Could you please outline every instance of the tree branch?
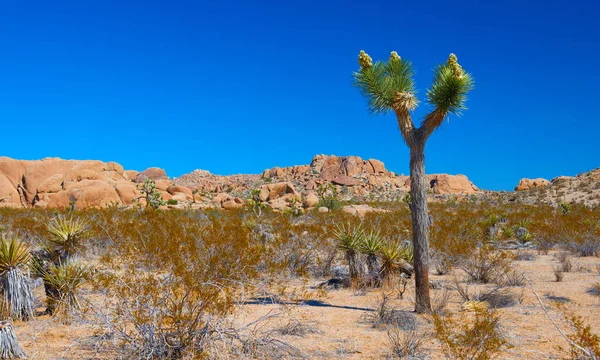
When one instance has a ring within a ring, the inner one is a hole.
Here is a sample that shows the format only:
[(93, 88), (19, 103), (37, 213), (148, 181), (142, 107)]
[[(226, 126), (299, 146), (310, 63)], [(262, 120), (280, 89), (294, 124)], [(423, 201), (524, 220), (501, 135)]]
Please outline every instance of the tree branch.
[(428, 115), (426, 117), (422, 124), (418, 130), (418, 134), (421, 140), (426, 141), (431, 134), (440, 126), (447, 114), (448, 113), (436, 108), (435, 110)]
[(405, 141), (410, 148), (416, 144), (415, 128), (411, 117), (409, 113), (408, 109), (394, 109), (396, 114), (399, 128)]

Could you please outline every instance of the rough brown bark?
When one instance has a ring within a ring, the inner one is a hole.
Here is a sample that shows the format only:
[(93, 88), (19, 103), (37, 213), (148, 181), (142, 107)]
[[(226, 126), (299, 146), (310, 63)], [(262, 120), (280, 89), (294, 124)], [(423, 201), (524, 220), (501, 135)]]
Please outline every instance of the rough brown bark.
[(416, 293), (415, 309), (417, 313), (431, 313), (431, 304), (429, 288), (429, 230), (430, 222), (427, 203), (427, 187), (424, 164), (424, 152), (425, 140), (417, 139), (416, 143), (410, 147), (410, 162), (411, 202), (410, 206), (411, 210), (413, 233), (414, 261), (414, 269)]

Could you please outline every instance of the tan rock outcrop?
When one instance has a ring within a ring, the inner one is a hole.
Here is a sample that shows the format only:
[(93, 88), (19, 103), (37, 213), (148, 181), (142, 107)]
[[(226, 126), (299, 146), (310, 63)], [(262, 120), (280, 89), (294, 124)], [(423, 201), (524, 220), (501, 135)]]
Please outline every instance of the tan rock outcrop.
[(39, 193), (56, 193), (63, 190), (64, 174), (54, 174), (46, 179), (38, 186), (37, 191)]
[(428, 176), (429, 184), (435, 194), (472, 194), (477, 193), (478, 189), (466, 176), (462, 175), (453, 175), (441, 174), (439, 175), (434, 175)]
[(67, 190), (69, 191), (69, 195), (75, 199), (75, 206), (78, 208), (105, 207), (110, 204), (117, 203), (121, 201), (115, 189), (107, 183), (101, 180), (87, 180), (87, 179), (71, 185)]
[(273, 201), (285, 195), (289, 195), (290, 196), (298, 201), (302, 200), (301, 199), (301, 195), (297, 192), (292, 184), (285, 182), (280, 183), (268, 184), (262, 186), (260, 191), (259, 198), (261, 202)]
[(129, 182), (120, 182), (115, 185), (115, 189), (123, 205), (131, 205), (135, 202), (133, 201), (142, 195), (137, 189), (136, 184)]
[(515, 187), (515, 191), (522, 191), (527, 190), (533, 188), (544, 187), (550, 185), (550, 181), (546, 179), (541, 178), (533, 179), (524, 178), (519, 181), (519, 182), (517, 186)]
[(137, 174), (135, 178), (135, 182), (141, 183), (145, 181), (147, 178), (151, 179), (155, 181), (160, 180), (164, 180), (168, 179), (166, 175), (166, 173), (164, 169), (153, 167), (154, 168), (149, 168)]
[(15, 207), (20, 205), (20, 198), (19, 194), (17, 190), (9, 179), (6, 175), (0, 173), (0, 206), (8, 206)]
[(367, 214), (373, 212), (389, 212), (389, 210), (380, 209), (374, 208), (368, 205), (346, 205), (341, 209), (345, 212), (356, 216), (363, 217)]
[(305, 197), (304, 201), (303, 202), (303, 207), (306, 208), (311, 208), (315, 206), (319, 203), (319, 199), (317, 195), (313, 192), (315, 191), (310, 191)]

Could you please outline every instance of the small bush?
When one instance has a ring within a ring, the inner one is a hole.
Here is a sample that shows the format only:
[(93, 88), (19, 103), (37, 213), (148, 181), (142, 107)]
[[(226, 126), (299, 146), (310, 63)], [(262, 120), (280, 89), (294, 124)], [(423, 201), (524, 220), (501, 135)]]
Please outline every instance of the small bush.
[(501, 251), (495, 251), (491, 245), (483, 245), (475, 255), (476, 256), (463, 258), (460, 263), (460, 267), (465, 271), (472, 281), (483, 283), (489, 283), (505, 275), (510, 269), (510, 265), (512, 261), (511, 257), (507, 252)]
[(309, 334), (320, 333), (316, 326), (315, 322), (303, 322), (296, 320), (292, 320), (282, 327), (275, 330), (278, 333), (282, 335), (291, 336), (303, 337)]
[(497, 357), (508, 344), (506, 340), (499, 330), (499, 317), (494, 310), (475, 308), (475, 314), (474, 319), (470, 321), (464, 317), (459, 321), (451, 315), (444, 317), (433, 314), (435, 336), (440, 341), (443, 351), (448, 358), (464, 360), (468, 359), (485, 360)]
[(505, 279), (505, 284), (508, 286), (518, 286), (516, 287), (524, 286), (525, 282), (525, 277), (523, 273), (515, 270), (512, 271), (506, 274)]
[(165, 203), (168, 205), (177, 205), (178, 203), (179, 202), (175, 199), (170, 199)]
[(396, 327), (391, 327), (387, 332), (391, 348), (391, 354), (392, 358), (404, 359), (418, 357), (420, 354), (420, 350), (424, 342), (427, 338), (426, 335), (416, 330), (403, 331)]
[(572, 359), (592, 359), (594, 360), (600, 358), (600, 336), (591, 331), (591, 326), (585, 323), (582, 317), (574, 315), (567, 314), (564, 305), (558, 306), (563, 312), (565, 319), (574, 332), (567, 337), (571, 340), (569, 351)]
[(434, 255), (433, 260), (432, 258), (435, 271), (437, 275), (444, 275), (448, 273), (452, 270), (453, 262), (449, 255), (446, 254), (442, 252), (439, 252)]
[(557, 282), (561, 282), (563, 281), (564, 273), (562, 269), (562, 267), (554, 267), (554, 271), (555, 281)]
[(373, 328), (378, 328), (384, 326), (394, 326), (406, 331), (412, 330), (416, 330), (417, 326), (417, 321), (416, 317), (412, 312), (395, 309), (390, 306), (391, 294), (382, 293), (379, 300), (376, 311), (366, 315), (367, 321), (371, 323)]

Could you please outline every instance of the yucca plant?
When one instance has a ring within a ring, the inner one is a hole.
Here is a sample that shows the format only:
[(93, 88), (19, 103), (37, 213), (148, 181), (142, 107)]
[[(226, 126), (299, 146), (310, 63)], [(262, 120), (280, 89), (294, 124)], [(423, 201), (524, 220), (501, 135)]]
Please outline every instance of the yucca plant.
[(42, 267), (39, 263), (34, 263), (37, 272), (42, 276), (44, 283), (49, 283), (55, 291), (47, 297), (47, 313), (53, 314), (60, 310), (77, 310), (81, 309), (81, 304), (79, 296), (80, 289), (89, 277), (91, 273), (91, 267), (82, 264), (76, 260), (70, 260), (57, 265), (51, 264), (46, 268)]
[(393, 273), (399, 270), (411, 276), (413, 269), (412, 265), (414, 258), (412, 247), (404, 245), (398, 240), (394, 240), (392, 241), (386, 241), (381, 243), (379, 254), (382, 262), (381, 267), (381, 277), (385, 280)]
[(359, 245), (359, 249), (362, 254), (366, 255), (366, 262), (369, 275), (374, 279), (378, 277), (379, 268), (378, 267), (378, 256), (382, 243), (382, 238), (379, 232), (372, 231), (363, 236), (361, 241)]
[(361, 272), (359, 263), (358, 254), (364, 233), (362, 225), (353, 228), (349, 225), (340, 224), (335, 231), (335, 236), (337, 241), (336, 245), (339, 250), (343, 251), (349, 266), (349, 271), (351, 279), (357, 279), (360, 275)]
[(48, 239), (48, 246), (50, 251), (56, 254), (58, 258), (54, 263), (64, 262), (75, 255), (81, 248), (84, 240), (86, 239), (90, 232), (89, 221), (81, 218), (76, 218), (72, 216), (61, 216), (53, 219), (48, 226), (48, 230), (51, 235)]
[(403, 139), (410, 149), (410, 207), (412, 216), (413, 236), (413, 246), (418, 260), (415, 264), (415, 279), (416, 291), (415, 306), (417, 313), (431, 313), (431, 305), (429, 286), (429, 236), (430, 218), (428, 213), (427, 196), (428, 184), (426, 180), (424, 151), (427, 140), (431, 135), (451, 113), (458, 114), (465, 109), (466, 94), (473, 88), (473, 78), (458, 64), (456, 55), (451, 54), (445, 64), (438, 65), (434, 70), (434, 80), (426, 95), (429, 103), (433, 109), (424, 119), (420, 127), (416, 127), (413, 123), (411, 113), (417, 106), (418, 102), (414, 88), (412, 64), (393, 51), (388, 61), (381, 61), (374, 63), (367, 53), (361, 50), (358, 59), (360, 67), (354, 74), (354, 85), (359, 88), (367, 100), (371, 113), (382, 114), (394, 110)]
[(2, 308), (3, 312), (13, 319), (26, 320), (31, 319), (34, 315), (34, 297), (28, 280), (21, 271), (21, 267), (26, 266), (31, 259), (30, 246), (27, 244), (15, 234), (2, 234), (0, 244), (0, 274), (2, 289)]

